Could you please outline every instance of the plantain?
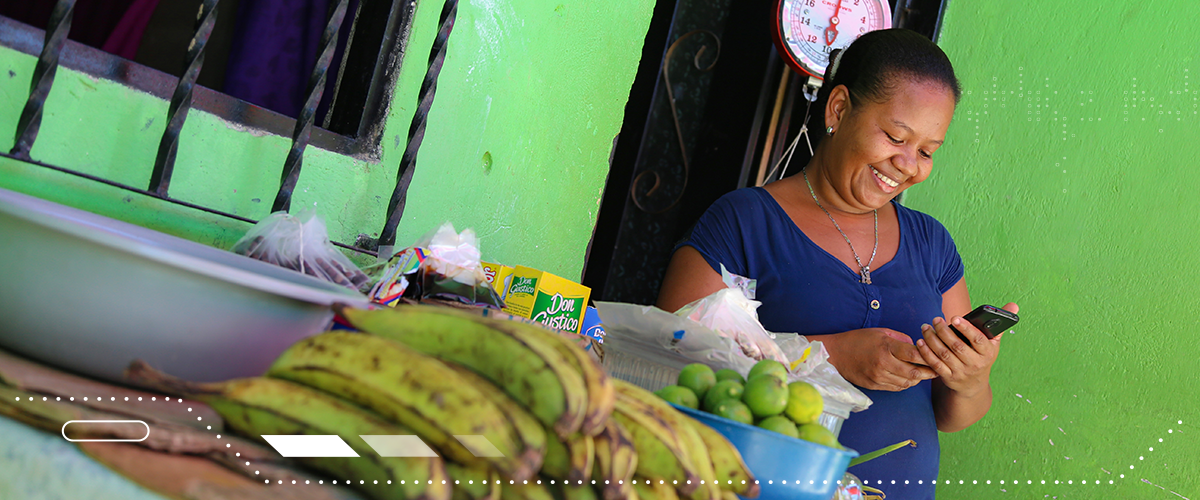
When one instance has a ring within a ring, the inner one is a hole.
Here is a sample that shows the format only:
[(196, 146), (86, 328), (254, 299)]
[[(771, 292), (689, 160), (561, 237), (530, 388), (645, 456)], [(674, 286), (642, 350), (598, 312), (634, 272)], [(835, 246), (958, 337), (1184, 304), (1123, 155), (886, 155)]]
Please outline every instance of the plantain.
[(639, 500), (678, 500), (678, 496), (674, 487), (660, 480), (656, 481), (652, 481), (642, 478), (638, 478), (633, 481), (634, 489), (637, 493)]
[(732, 492), (745, 498), (756, 498), (759, 493), (759, 487), (756, 483), (755, 478), (744, 462), (740, 453), (731, 442), (714, 429), (686, 415), (682, 415), (699, 434), (709, 452), (719, 485), (722, 490)]
[(510, 421), (522, 445), (529, 464), (535, 470), (542, 468), (549, 441), (552, 437), (548, 437), (545, 427), (527, 410), (488, 380), (469, 369), (455, 363), (442, 362), (458, 373), (458, 375), (480, 390)]
[(530, 337), (539, 338), (554, 346), (582, 376), (587, 390), (587, 400), (585, 416), (579, 431), (588, 436), (595, 436), (604, 430), (605, 424), (610, 417), (615, 403), (615, 387), (603, 367), (583, 349), (567, 338), (546, 328), (520, 321), (470, 315), (463, 315), (499, 330), (515, 335), (526, 335)]
[(601, 486), (605, 500), (618, 500), (627, 498), (632, 494), (630, 485), (638, 466), (639, 458), (629, 433), (616, 419), (610, 419), (603, 433), (593, 438), (596, 458), (592, 478), (598, 482), (597, 487)]
[(615, 384), (619, 401), (634, 401), (641, 404), (644, 411), (651, 411), (676, 431), (682, 449), (700, 477), (700, 488), (686, 494), (693, 500), (720, 500), (721, 495), (714, 466), (706, 445), (698, 432), (686, 416), (652, 393), (625, 381), (616, 380)]
[(512, 483), (502, 482), (502, 498), (505, 500), (555, 500), (547, 484), (540, 484), (539, 481), (529, 481)]
[(453, 486), (452, 500), (501, 500), (501, 489), (498, 474), (490, 469), (482, 468), (474, 468), (451, 462), (446, 462), (446, 468), (449, 479)]
[(586, 435), (578, 435), (568, 439), (566, 446), (570, 458), (569, 462), (570, 466), (566, 480), (573, 482), (583, 481), (591, 477), (594, 466), (595, 451), (594, 444), (594, 437)]
[(475, 315), (442, 307), (409, 305), (371, 310), (357, 309), (336, 305), (335, 309), (356, 328), (371, 334), (399, 341), (424, 354), (465, 366), (496, 384), (559, 436), (565, 438), (581, 430), (587, 411), (587, 389), (581, 374), (557, 348), (543, 338), (530, 335), (524, 330), (501, 331), (479, 321)]
[(556, 437), (549, 437), (548, 442), (546, 457), (542, 467), (541, 474), (553, 479), (575, 482), (591, 479), (595, 457), (594, 438), (590, 436), (575, 434), (564, 441)]
[(359, 457), (296, 457), (299, 463), (339, 478), (375, 478), (367, 484), (350, 485), (374, 499), (394, 499), (449, 500), (451, 493), (443, 460), (437, 457), (380, 457), (359, 435), (412, 435), (413, 431), (403, 426), (390, 423), (379, 416), (334, 396), (291, 382), (261, 377), (229, 380), (217, 383), (190, 383), (158, 372), (141, 361), (134, 361), (126, 371), (127, 378), (170, 394), (192, 398), (209, 404), (225, 421), (226, 426), (243, 435), (265, 443), (262, 435), (339, 435)]
[[(342, 332), (330, 332), (300, 340), (283, 352), (267, 371), (267, 376), (295, 382), (342, 396), (391, 420), (411, 428), (426, 442), (443, 451), (451, 460), (470, 466), (491, 466), (508, 479), (523, 480), (533, 476), (541, 459), (540, 454), (526, 453), (518, 442), (512, 423), (479, 389), (443, 363), (396, 342), (373, 336)], [(490, 448), (479, 439), (485, 439), (495, 450)]]
[(595, 487), (589, 484), (568, 484), (563, 486), (564, 500), (600, 500)]
[(654, 408), (639, 400), (623, 394), (618, 386), (617, 403), (613, 417), (628, 433), (638, 455), (636, 474), (654, 480), (661, 479), (676, 482), (681, 492), (690, 495), (700, 488), (702, 479), (698, 468), (692, 463), (692, 455), (687, 449), (680, 435), (681, 429), (677, 429), (667, 421)]

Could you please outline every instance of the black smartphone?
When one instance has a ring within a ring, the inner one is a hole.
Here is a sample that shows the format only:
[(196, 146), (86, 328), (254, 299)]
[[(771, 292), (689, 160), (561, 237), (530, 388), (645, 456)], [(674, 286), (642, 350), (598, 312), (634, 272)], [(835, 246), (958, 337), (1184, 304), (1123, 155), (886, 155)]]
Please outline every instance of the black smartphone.
[[(989, 340), (1013, 327), (1018, 321), (1018, 315), (990, 305), (982, 305), (962, 317), (984, 333)], [(965, 342), (969, 344), (969, 340), (951, 325), (950, 328)]]

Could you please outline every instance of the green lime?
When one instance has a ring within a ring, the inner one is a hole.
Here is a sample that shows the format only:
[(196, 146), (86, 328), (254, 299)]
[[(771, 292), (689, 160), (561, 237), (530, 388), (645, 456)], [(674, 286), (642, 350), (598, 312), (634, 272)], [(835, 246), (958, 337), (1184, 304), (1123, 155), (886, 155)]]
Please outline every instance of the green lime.
[(785, 415), (797, 424), (816, 423), (819, 416), (823, 410), (823, 400), (821, 395), (814, 386), (804, 381), (796, 381), (788, 385), (789, 395), (787, 405), (784, 411)]
[(678, 376), (677, 385), (690, 389), (699, 399), (703, 399), (708, 390), (715, 385), (716, 381), (714, 372), (711, 368), (705, 365), (697, 363), (693, 363), (684, 367)]
[(776, 416), (768, 417), (759, 422), (757, 426), (764, 429), (780, 433), (794, 438), (798, 438), (798, 430), (795, 424), (786, 417), (777, 414)]
[(672, 385), (663, 388), (656, 392), (657, 395), (668, 402), (693, 409), (697, 409), (699, 405), (699, 401), (694, 392), (688, 388), (676, 385)]
[(786, 367), (778, 361), (769, 359), (765, 359), (756, 363), (751, 369), (747, 375), (746, 380), (748, 381), (760, 375), (769, 374), (778, 378), (786, 384), (787, 382), (788, 371)]
[(720, 369), (715, 372), (715, 377), (718, 382), (725, 380), (732, 380), (741, 384), (745, 384), (745, 380), (737, 371), (730, 369)]
[(743, 385), (735, 381), (729, 380), (724, 380), (716, 383), (708, 392), (705, 396), (703, 402), (703, 410), (710, 411), (720, 403), (729, 399), (736, 400), (740, 400), (743, 394), (744, 389)]
[(782, 381), (773, 376), (758, 376), (750, 379), (747, 383), (742, 394), (742, 400), (757, 418), (763, 418), (781, 414), (787, 406), (789, 393), (787, 385)]
[(749, 425), (753, 425), (753, 417), (748, 407), (740, 401), (729, 399), (721, 402), (710, 412), (718, 416), (729, 419)]
[(843, 449), (829, 430), (818, 424), (810, 423), (808, 424), (802, 424), (798, 426), (798, 437), (804, 440), (837, 449)]

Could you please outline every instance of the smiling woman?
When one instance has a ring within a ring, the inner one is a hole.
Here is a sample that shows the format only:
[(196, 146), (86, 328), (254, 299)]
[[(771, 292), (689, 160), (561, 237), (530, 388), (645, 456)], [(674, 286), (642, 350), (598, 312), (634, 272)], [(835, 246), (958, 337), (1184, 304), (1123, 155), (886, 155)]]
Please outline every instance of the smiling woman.
[[(862, 388), (874, 404), (846, 421), (839, 437), (844, 445), (864, 453), (912, 438), (919, 446), (853, 467), (851, 471), (866, 481), (886, 481), (889, 498), (933, 498), (939, 458), (938, 433), (964, 429), (982, 418), (992, 404), (988, 377), (998, 352), (1000, 336), (990, 340), (960, 318), (970, 310), (962, 262), (949, 232), (934, 218), (894, 202), (899, 193), (931, 176), (934, 152), (943, 144), (960, 92), (949, 60), (935, 44), (913, 31), (883, 30), (864, 35), (832, 59), (816, 102), (826, 135), (801, 173), (767, 186), (734, 191), (713, 204), (672, 258), (657, 303), (669, 311), (723, 288), (718, 266), (758, 281), (759, 317), (769, 331), (798, 333), (823, 342), (834, 365), (847, 380)], [(963, 343), (949, 327), (946, 318), (968, 336)]]

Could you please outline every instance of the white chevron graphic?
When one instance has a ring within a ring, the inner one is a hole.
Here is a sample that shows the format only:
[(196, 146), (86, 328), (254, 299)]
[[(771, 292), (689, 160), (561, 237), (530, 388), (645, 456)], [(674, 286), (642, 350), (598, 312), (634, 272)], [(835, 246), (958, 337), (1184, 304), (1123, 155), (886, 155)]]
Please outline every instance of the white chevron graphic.
[(262, 438), (284, 457), (295, 458), (344, 457), (355, 457), (359, 456), (350, 446), (337, 435), (262, 435)]

